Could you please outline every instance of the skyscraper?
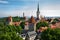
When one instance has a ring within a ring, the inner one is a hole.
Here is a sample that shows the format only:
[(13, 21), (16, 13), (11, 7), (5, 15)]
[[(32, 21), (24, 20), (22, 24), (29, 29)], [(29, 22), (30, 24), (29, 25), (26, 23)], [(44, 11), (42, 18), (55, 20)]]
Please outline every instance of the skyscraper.
[(37, 18), (39, 21), (39, 15), (40, 13), (39, 8), (39, 4), (38, 2), (37, 13)]

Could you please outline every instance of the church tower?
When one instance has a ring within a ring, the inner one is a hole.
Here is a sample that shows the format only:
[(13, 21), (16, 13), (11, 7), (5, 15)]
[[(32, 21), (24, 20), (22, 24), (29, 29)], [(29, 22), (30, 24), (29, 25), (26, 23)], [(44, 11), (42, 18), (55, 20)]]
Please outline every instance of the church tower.
[(39, 4), (38, 2), (37, 13), (37, 18), (39, 21), (39, 15), (40, 13), (39, 8)]
[(25, 16), (23, 11), (23, 18)]
[(12, 25), (13, 21), (12, 22), (12, 18), (13, 17), (9, 16), (6, 21), (6, 24), (11, 25)]

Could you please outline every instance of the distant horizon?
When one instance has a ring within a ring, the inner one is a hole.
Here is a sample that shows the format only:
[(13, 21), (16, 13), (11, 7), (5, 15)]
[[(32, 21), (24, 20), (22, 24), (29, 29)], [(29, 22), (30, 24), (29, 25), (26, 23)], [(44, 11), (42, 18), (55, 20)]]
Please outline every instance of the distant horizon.
[[(51, 17), (49, 18), (54, 17), (57, 18), (55, 17), (60, 17), (60, 16), (43, 16), (46, 17)], [(10, 16), (6, 16), (4, 17), (0, 17), (1, 18), (9, 17)], [(30, 18), (31, 16), (30, 17), (26, 16), (25, 17)], [(22, 17), (24, 16), (18, 16), (18, 17)], [(16, 16), (12, 16), (12, 17), (16, 17)], [(35, 18), (37, 18), (36, 16)], [(33, 17), (34, 17), (34, 16), (33, 15)]]

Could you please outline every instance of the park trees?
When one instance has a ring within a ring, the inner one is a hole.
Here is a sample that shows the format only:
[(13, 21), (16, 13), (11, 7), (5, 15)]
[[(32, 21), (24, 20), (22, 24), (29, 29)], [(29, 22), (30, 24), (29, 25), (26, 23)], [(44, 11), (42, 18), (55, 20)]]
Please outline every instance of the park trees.
[[(9, 25), (1, 25), (0, 23), (0, 40), (24, 40), (19, 36), (21, 31), (23, 29), (19, 26), (15, 26), (11, 25), (13, 26)], [(17, 34), (18, 32), (19, 34)]]
[(49, 24), (45, 22), (39, 22), (36, 24), (36, 28), (39, 29), (41, 27), (46, 27), (47, 25), (47, 28)]
[(60, 40), (60, 28), (52, 29), (48, 28), (48, 29), (42, 32), (41, 37), (42, 40)]

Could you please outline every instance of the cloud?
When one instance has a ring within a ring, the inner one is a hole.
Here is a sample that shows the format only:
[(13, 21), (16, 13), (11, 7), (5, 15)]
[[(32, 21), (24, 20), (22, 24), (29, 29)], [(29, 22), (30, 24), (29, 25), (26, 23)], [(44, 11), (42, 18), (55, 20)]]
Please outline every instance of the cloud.
[[(1, 17), (6, 16), (4, 17), (9, 16), (23, 16), (23, 11), (26, 17), (28, 17), (26, 16), (31, 17), (33, 15), (35, 18), (36, 16), (36, 10), (12, 10), (10, 11), (7, 12), (7, 11), (1, 13), (0, 16)], [(60, 16), (60, 10), (40, 10), (40, 15), (47, 16), (47, 17), (51, 17)]]
[(41, 0), (11, 0), (12, 1), (22, 1), (26, 2), (33, 1), (35, 2), (36, 1), (36, 2)]
[(50, 17), (49, 16), (51, 17), (60, 16), (60, 10), (42, 10), (40, 11), (42, 15)]
[[(8, 10), (9, 8), (5, 11), (0, 12), (1, 13), (0, 16), (4, 17), (3, 16), (23, 16), (23, 11), (25, 13), (25, 16), (27, 16), (29, 17), (32, 16), (32, 15), (36, 17), (37, 5), (36, 4), (32, 4), (32, 5), (23, 5), (22, 7), (19, 6), (19, 7), (16, 8), (14, 7), (14, 8), (10, 8), (11, 10)], [(55, 4), (55, 5), (51, 4), (49, 6), (48, 4), (40, 4), (40, 15), (43, 15), (43, 16), (60, 16), (60, 5), (59, 4)], [(22, 1), (34, 1), (34, 0), (22, 0)], [(36, 2), (37, 0), (35, 0)], [(27, 3), (28, 4), (28, 3)], [(13, 9), (13, 10), (12, 10)]]
[(8, 3), (8, 1), (6, 1), (0, 0), (0, 3)]
[[(25, 14), (25, 16), (31, 17), (32, 15), (36, 17), (36, 14), (37, 8), (34, 9), (32, 6), (30, 9), (30, 6), (24, 6), (23, 9), (17, 9), (6, 11), (4, 11), (0, 12), (2, 14), (0, 16), (3, 16), (1, 17), (6, 16), (4, 17), (9, 16), (23, 16), (23, 11)], [(56, 16), (60, 16), (60, 11), (57, 6), (56, 9), (57, 10), (52, 10), (52, 8), (55, 9), (55, 7), (53, 8), (52, 6), (50, 11), (50, 7), (47, 6), (41, 10), (40, 11), (40, 15), (46, 16), (50, 17), (49, 16), (51, 17), (54, 16), (52, 17)], [(49, 8), (49, 9), (48, 10), (48, 8)]]
[(56, 4), (58, 5), (47, 5), (42, 7), (41, 10), (60, 10), (60, 5)]
[(60, 5), (56, 4), (58, 5), (47, 5), (42, 7), (41, 10), (41, 14), (45, 16), (52, 16), (50, 17), (55, 16), (60, 16)]

